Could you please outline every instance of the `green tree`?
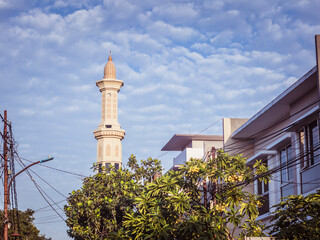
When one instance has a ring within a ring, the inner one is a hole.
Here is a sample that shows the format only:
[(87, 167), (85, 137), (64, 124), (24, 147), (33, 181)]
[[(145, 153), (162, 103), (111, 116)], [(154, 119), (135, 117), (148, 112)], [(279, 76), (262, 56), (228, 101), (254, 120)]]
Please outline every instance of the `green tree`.
[(91, 239), (116, 239), (122, 236), (124, 216), (128, 213), (132, 213), (135, 206), (135, 198), (141, 195), (143, 185), (152, 181), (152, 176), (157, 172), (162, 170), (160, 161), (150, 158), (145, 161), (141, 160), (140, 165), (133, 154), (129, 159), (128, 166), (129, 169), (121, 169), (117, 171), (113, 168), (107, 169), (103, 168), (101, 172), (84, 179), (82, 188), (71, 193), (68, 199), (68, 203), (64, 208), (67, 217), (68, 235), (73, 238), (78, 240)]
[(156, 174), (162, 173), (163, 169), (161, 166), (161, 161), (157, 159), (153, 159), (149, 157), (147, 160), (141, 160), (139, 165), (138, 163), (135, 156), (132, 154), (128, 160), (127, 166), (131, 171), (133, 174), (135, 180), (140, 183), (144, 184), (149, 183), (153, 181)]
[(272, 231), (271, 232), (275, 236), (280, 239), (320, 239), (320, 191), (318, 190), (317, 192), (309, 195), (308, 196), (296, 195), (289, 196), (283, 199), (279, 204), (275, 205), (276, 209), (273, 213), (274, 215), (272, 221), (274, 221), (271, 227)]
[[(221, 151), (215, 159), (209, 159), (206, 163), (199, 159), (191, 159), (177, 172), (171, 172), (149, 184), (145, 186), (140, 196), (135, 199), (136, 209), (133, 213), (127, 213), (127, 219), (124, 223), (126, 235), (127, 239), (233, 239), (237, 227), (240, 232), (241, 239), (246, 235), (251, 236), (259, 236), (264, 235), (263, 230), (264, 226), (256, 220), (258, 213), (257, 206), (261, 204), (260, 197), (251, 193), (245, 191), (245, 186), (254, 179), (253, 171), (246, 165), (246, 160), (239, 155), (235, 156), (231, 156)], [(257, 162), (254, 167), (257, 173), (262, 174), (266, 172), (267, 168), (260, 163), (262, 162)], [(209, 201), (205, 203), (205, 193)], [(268, 177), (265, 177), (261, 180), (268, 181)]]
[[(34, 211), (30, 209), (25, 210), (27, 211), (18, 211), (19, 221), (17, 221), (11, 223), (11, 227), (9, 229), (9, 239), (11, 239), (10, 236), (13, 232), (15, 227), (17, 232), (21, 235), (21, 239), (43, 240), (51, 240), (51, 238), (46, 238), (45, 235), (41, 235), (39, 230), (36, 227), (33, 222), (36, 219), (33, 217)], [(0, 227), (1, 236), (3, 236), (4, 226), (5, 225), (1, 224)], [(3, 211), (0, 211), (0, 219), (4, 220), (4, 215)], [(9, 209), (9, 216), (13, 216), (13, 211)], [(18, 222), (19, 222), (20, 231), (17, 231), (18, 226)]]
[(133, 209), (135, 196), (136, 198), (141, 191), (141, 187), (133, 180), (133, 174), (127, 170), (122, 170), (114, 171), (112, 168), (109, 173), (103, 172), (90, 177), (84, 178), (83, 187), (77, 191), (73, 191), (68, 199), (68, 204), (64, 208), (67, 218), (67, 224), (69, 228), (68, 235), (73, 238), (79, 240), (112, 239), (116, 238), (117, 234), (121, 231), (125, 214)]
[[(72, 192), (65, 207), (69, 236), (75, 239), (175, 239), (233, 239), (237, 227), (241, 232), (241, 238), (245, 235), (256, 236), (263, 235), (263, 226), (256, 219), (258, 212), (257, 206), (262, 203), (258, 196), (245, 191), (245, 187), (255, 178), (252, 170), (246, 166), (246, 160), (240, 156), (231, 156), (219, 151), (217, 158), (208, 160), (204, 162), (199, 159), (191, 159), (176, 172), (170, 172), (156, 179), (153, 178), (155, 174), (162, 170), (159, 160), (149, 158), (139, 164), (133, 155), (129, 158), (128, 169), (104, 171), (93, 176), (85, 179), (82, 188)], [(268, 169), (258, 161), (254, 166), (257, 174), (264, 174)], [(268, 181), (268, 177), (264, 177), (263, 181)]]

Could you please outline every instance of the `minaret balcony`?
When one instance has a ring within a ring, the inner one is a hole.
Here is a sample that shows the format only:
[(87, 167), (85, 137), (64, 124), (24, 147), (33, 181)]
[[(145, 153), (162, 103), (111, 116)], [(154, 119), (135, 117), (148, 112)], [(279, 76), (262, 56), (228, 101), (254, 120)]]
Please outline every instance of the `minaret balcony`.
[(101, 138), (109, 138), (107, 137), (113, 138), (117, 138), (122, 140), (124, 138), (125, 134), (125, 130), (120, 129), (114, 130), (116, 129), (99, 129), (94, 131), (94, 135), (97, 140)]

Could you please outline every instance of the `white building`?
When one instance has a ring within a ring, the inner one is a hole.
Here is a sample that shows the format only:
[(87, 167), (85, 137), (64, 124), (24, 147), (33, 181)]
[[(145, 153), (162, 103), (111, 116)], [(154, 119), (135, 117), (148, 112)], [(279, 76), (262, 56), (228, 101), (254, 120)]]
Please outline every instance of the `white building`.
[(191, 158), (197, 158), (202, 159), (205, 155), (212, 147), (219, 148), (223, 148), (223, 137), (220, 135), (197, 135), (175, 134), (166, 144), (160, 151), (180, 151), (177, 157), (173, 158), (173, 167), (169, 170), (178, 170), (179, 165), (183, 164)]
[(247, 159), (247, 165), (253, 165), (256, 160), (262, 160), (274, 173), (271, 180), (267, 185), (257, 180), (252, 188), (255, 192), (263, 196), (264, 200), (263, 207), (259, 210), (260, 214), (259, 219), (267, 223), (270, 221), (271, 217), (269, 213), (273, 211), (272, 206), (280, 202), (281, 197), (283, 197), (294, 194), (301, 194), (306, 195), (311, 193), (320, 188), (320, 151), (319, 128), (319, 100), (318, 71), (316, 66), (308, 72), (248, 120), (234, 119), (227, 118), (223, 119), (224, 143), (224, 151), (235, 154), (242, 153)]

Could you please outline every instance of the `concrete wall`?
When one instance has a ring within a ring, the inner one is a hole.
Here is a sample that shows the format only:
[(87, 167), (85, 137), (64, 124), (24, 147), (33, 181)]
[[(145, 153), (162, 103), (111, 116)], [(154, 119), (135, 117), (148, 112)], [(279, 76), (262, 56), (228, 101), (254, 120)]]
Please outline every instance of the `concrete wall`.
[(175, 159), (174, 157), (173, 166), (183, 164), (191, 158), (203, 158), (204, 154), (204, 149), (202, 148), (185, 148)]

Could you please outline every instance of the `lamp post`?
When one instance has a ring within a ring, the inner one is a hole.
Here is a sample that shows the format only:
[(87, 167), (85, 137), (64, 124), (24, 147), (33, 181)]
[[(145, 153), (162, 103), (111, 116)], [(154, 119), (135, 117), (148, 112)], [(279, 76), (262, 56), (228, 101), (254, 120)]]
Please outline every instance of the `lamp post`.
[[(8, 185), (6, 184), (5, 183), (4, 190), (5, 195), (4, 204), (4, 240), (8, 240), (8, 211), (7, 207), (9, 202), (9, 194), (11, 185), (14, 179), (23, 172), (32, 166), (36, 165), (37, 164), (46, 162), (54, 159), (53, 157), (49, 157), (49, 158), (35, 162), (27, 166), (20, 171), (12, 177)], [(4, 174), (6, 175), (9, 173), (6, 170)]]

